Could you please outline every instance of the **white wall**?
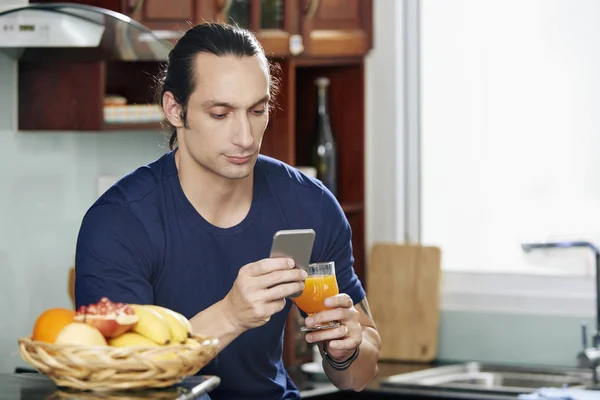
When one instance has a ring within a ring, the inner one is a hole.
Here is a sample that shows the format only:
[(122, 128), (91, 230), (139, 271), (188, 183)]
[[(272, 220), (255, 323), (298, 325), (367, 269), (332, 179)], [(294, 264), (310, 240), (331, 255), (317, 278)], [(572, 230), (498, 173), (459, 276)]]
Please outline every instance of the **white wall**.
[(404, 122), (403, 101), (404, 78), (402, 24), (404, 7), (402, 1), (390, 0), (374, 0), (374, 48), (366, 58), (366, 161), (366, 227), (367, 255), (373, 243), (384, 241), (402, 241), (404, 237), (404, 211), (403, 207), (404, 197), (404, 163), (401, 155), (404, 150), (403, 126)]

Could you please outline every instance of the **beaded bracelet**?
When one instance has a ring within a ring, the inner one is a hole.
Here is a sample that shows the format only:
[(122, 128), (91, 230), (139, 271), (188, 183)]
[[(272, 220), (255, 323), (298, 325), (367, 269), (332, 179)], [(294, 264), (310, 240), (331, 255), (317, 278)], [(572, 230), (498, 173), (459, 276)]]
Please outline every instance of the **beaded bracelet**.
[(327, 345), (325, 341), (323, 344), (323, 354), (324, 358), (331, 367), (339, 371), (343, 371), (349, 368), (350, 366), (358, 356), (359, 354), (360, 347), (357, 347), (349, 358), (341, 362), (336, 361), (328, 354), (327, 349)]

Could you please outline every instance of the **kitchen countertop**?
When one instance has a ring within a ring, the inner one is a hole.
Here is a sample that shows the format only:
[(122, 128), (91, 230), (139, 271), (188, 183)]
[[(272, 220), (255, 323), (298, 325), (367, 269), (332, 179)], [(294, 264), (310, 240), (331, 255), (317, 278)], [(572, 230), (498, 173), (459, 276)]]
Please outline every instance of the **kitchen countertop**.
[[(377, 389), (381, 387), (381, 382), (388, 377), (394, 375), (404, 373), (413, 372), (431, 368), (439, 364), (433, 364), (397, 362), (379, 362), (379, 375), (366, 387), (370, 389)], [(322, 392), (328, 390), (339, 391), (328, 381), (324, 381), (321, 375), (314, 376), (306, 373), (298, 369), (289, 370), (290, 375), (300, 390), (303, 395), (309, 394), (315, 391)]]
[(43, 375), (36, 373), (17, 373), (13, 374), (0, 374), (0, 400), (97, 400), (133, 400), (149, 398), (161, 400), (210, 400), (209, 396), (205, 394), (192, 395), (207, 378), (201, 376), (196, 376), (185, 379), (182, 383), (165, 389), (147, 390), (123, 391), (116, 393), (71, 391), (67, 389), (58, 389), (50, 379)]
[(382, 385), (383, 381), (390, 376), (405, 373), (413, 372), (436, 367), (442, 365), (455, 364), (458, 362), (412, 363), (404, 362), (379, 362), (379, 375), (361, 392), (356, 393), (352, 391), (341, 391), (327, 381), (323, 381), (321, 376), (316, 383), (311, 376), (299, 370), (290, 371), (290, 374), (301, 392), (301, 398), (306, 399), (402, 399), (463, 399), (496, 400), (516, 399), (516, 396), (470, 393), (463, 391), (450, 391), (442, 389), (430, 388), (432, 389), (386, 387)]
[[(191, 389), (203, 382), (205, 378), (201, 376), (196, 376), (188, 378), (182, 383), (170, 388), (155, 390), (140, 390), (117, 393), (100, 393), (73, 391), (57, 388), (51, 380), (42, 374), (26, 372), (13, 374), (0, 374), (0, 400), (73, 400), (78, 399), (101, 400), (135, 400), (149, 398), (163, 400), (210, 400), (209, 395), (182, 397), (183, 393), (189, 393)], [(315, 382), (312, 377), (300, 370), (290, 371), (290, 374), (301, 391), (301, 398), (306, 399), (441, 399), (475, 399), (484, 400), (481, 395), (461, 393), (450, 393), (438, 390), (433, 390), (386, 388), (381, 385), (382, 381), (392, 375), (417, 371), (440, 365), (439, 363), (433, 364), (420, 364), (379, 362), (379, 375), (361, 392), (341, 391), (320, 376), (320, 382)], [(485, 396), (486, 400), (504, 400), (512, 397), (499, 397)]]
[[(351, 399), (443, 399), (513, 400), (518, 397), (498, 394), (487, 394), (437, 388), (386, 387), (382, 384), (389, 376), (418, 371), (449, 364), (454, 364), (458, 362), (444, 362), (440, 361), (433, 363), (379, 362), (379, 375), (361, 392), (341, 391), (332, 385), (323, 374), (310, 375), (298, 368), (289, 370), (290, 375), (300, 390), (302, 399), (326, 400)], [(210, 400), (209, 395), (195, 396), (181, 396), (204, 381), (205, 377), (197, 376), (188, 378), (182, 383), (170, 388), (157, 390), (121, 392), (121, 394), (102, 394), (87, 392), (81, 392), (57, 389), (53, 382), (46, 377), (36, 373), (22, 373), (18, 374), (0, 374), (0, 400), (73, 400), (77, 399), (132, 400), (147, 398), (166, 400)]]

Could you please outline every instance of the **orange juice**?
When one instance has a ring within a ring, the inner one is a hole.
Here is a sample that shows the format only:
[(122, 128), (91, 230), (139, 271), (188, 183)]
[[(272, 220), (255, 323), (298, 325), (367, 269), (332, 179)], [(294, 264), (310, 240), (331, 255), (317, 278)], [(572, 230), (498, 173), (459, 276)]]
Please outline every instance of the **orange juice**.
[(335, 275), (315, 275), (313, 276), (309, 276), (305, 281), (305, 287), (301, 295), (293, 300), (301, 310), (310, 315), (327, 309), (324, 304), (324, 300), (329, 297), (339, 294), (339, 291)]

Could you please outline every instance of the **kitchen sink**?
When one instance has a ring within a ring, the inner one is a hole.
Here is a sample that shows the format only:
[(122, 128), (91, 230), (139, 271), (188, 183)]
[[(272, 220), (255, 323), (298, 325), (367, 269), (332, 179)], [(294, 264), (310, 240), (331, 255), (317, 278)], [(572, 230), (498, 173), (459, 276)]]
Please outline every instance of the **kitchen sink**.
[(480, 392), (503, 394), (513, 394), (530, 393), (544, 387), (588, 389), (593, 389), (592, 373), (589, 369), (569, 368), (541, 368), (487, 364), (476, 362), (470, 362), (431, 368), (421, 371), (390, 376), (381, 383), (385, 387), (411, 387)]

